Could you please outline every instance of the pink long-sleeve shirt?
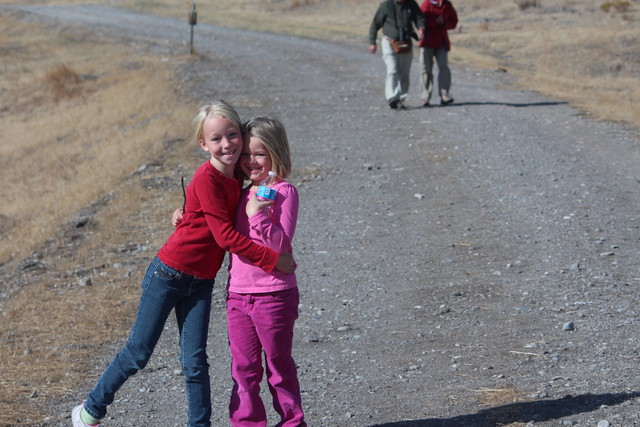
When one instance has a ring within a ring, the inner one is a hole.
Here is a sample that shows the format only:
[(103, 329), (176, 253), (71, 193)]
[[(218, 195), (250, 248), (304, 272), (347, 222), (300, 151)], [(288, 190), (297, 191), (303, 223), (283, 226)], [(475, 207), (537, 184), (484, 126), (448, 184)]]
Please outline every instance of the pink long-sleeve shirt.
[[(292, 253), (292, 242), (296, 227), (299, 203), (298, 194), (294, 186), (285, 181), (280, 181), (274, 187), (277, 191), (276, 199), (268, 213), (262, 210), (248, 219), (246, 212), (246, 204), (251, 197), (255, 197), (255, 191), (251, 191), (247, 188), (243, 190), (236, 210), (235, 225), (237, 231), (241, 234), (248, 237), (254, 242), (272, 249), (279, 253)], [(228, 286), (228, 291), (242, 294), (257, 293), (267, 293), (295, 288), (297, 284), (295, 273), (288, 274), (275, 270), (269, 273), (256, 266), (246, 258), (240, 255), (231, 253), (230, 260)]]

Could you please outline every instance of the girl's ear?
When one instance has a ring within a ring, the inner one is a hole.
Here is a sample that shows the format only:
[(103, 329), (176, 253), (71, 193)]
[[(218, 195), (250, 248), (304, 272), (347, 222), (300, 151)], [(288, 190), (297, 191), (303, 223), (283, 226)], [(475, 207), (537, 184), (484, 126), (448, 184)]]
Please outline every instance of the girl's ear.
[(205, 143), (204, 139), (200, 139), (199, 142), (199, 144), (204, 151), (207, 152), (208, 150), (208, 149)]

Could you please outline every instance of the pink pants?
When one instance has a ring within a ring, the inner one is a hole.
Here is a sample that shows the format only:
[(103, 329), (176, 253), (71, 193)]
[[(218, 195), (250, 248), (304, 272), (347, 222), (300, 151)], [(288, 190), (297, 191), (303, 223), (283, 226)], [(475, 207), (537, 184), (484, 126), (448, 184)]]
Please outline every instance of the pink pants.
[(263, 375), (262, 350), (265, 356), (267, 380), (273, 401), (273, 406), (282, 419), (276, 427), (306, 427), (301, 402), (300, 387), (298, 382), (296, 365), (292, 355), (292, 347), (294, 323), (298, 316), (298, 307), (299, 297), (298, 288), (264, 294), (240, 294), (229, 292), (227, 299), (227, 313), (228, 335), (232, 360), (231, 369), (234, 382), (229, 407), (231, 425), (235, 427), (267, 426), (266, 411), (260, 395), (260, 385)]

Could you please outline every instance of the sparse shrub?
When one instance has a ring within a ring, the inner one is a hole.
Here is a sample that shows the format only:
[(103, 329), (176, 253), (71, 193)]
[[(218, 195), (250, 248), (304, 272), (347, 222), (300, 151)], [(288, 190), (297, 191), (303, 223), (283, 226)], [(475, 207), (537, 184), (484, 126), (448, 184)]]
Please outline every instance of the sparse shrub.
[(480, 30), (485, 31), (489, 31), (490, 29), (489, 20), (485, 19), (484, 21), (479, 24), (479, 26)]
[(617, 12), (622, 13), (623, 13), (627, 12), (630, 6), (630, 2), (628, 1), (616, 1), (614, 5), (615, 8)]
[(293, 10), (301, 7), (310, 6), (314, 4), (316, 0), (260, 0), (260, 6), (266, 10), (274, 11), (273, 10), (287, 11), (285, 10)]
[(486, 9), (494, 5), (494, 2), (491, 0), (469, 0), (465, 3), (468, 3), (470, 8), (473, 10), (477, 10)]
[(290, 7), (293, 9), (300, 7), (312, 5), (315, 2), (312, 0), (293, 0), (291, 3)]
[(66, 98), (71, 98), (80, 94), (81, 92), (81, 80), (77, 73), (69, 68), (65, 65), (61, 65), (46, 75), (46, 82), (51, 86), (53, 97), (56, 102)]
[(515, 2), (518, 6), (520, 10), (527, 10), (525, 9), (540, 7), (541, 5), (541, 0), (514, 0)]
[(630, 7), (630, 2), (625, 0), (614, 0), (612, 1), (606, 1), (601, 4), (600, 9), (606, 13), (609, 13), (613, 9), (620, 13), (624, 13), (628, 11)]

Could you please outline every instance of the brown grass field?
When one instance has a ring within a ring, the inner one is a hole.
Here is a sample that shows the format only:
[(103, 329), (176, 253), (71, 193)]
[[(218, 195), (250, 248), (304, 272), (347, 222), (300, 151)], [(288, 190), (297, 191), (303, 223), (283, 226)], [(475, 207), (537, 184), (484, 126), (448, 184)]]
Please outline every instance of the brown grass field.
[[(80, 267), (92, 269), (81, 255), (101, 246), (117, 247), (127, 241), (148, 241), (149, 234), (128, 231), (124, 226), (149, 196), (129, 179), (140, 166), (162, 155), (163, 141), (175, 139), (190, 141), (189, 124), (196, 107), (175, 93), (174, 66), (190, 60), (188, 55), (169, 60), (97, 38), (91, 32), (69, 27), (53, 33), (47, 26), (27, 23), (6, 11), (0, 13), (0, 52), (3, 58), (0, 76), (0, 139), (0, 178), (4, 184), (0, 192), (0, 265), (12, 268), (57, 234), (79, 210), (113, 191), (118, 195), (99, 215), (100, 226), (69, 265), (56, 265), (58, 271), (75, 271)], [(617, 121), (640, 127), (640, 14), (637, 0), (453, 0), (460, 18), (460, 26), (452, 32), (451, 62), (469, 67), (503, 69), (515, 76), (520, 87), (565, 100), (595, 119)], [(81, 307), (87, 291), (67, 292), (53, 284), (52, 279), (24, 283), (0, 301), (0, 426), (14, 425), (19, 418), (26, 426), (47, 420), (40, 402), (72, 392), (85, 379), (87, 368), (81, 361), (102, 345), (126, 334), (136, 307), (135, 289), (126, 281), (118, 281), (90, 290), (100, 303), (91, 317), (81, 308), (74, 317), (65, 315), (71, 307)], [(198, 4), (199, 22), (251, 28), (257, 30), (360, 44), (366, 54), (368, 28), (378, 0), (218, 0), (215, 6)], [(118, 6), (148, 13), (186, 19), (192, 2), (121, 0)], [(143, 219), (150, 224), (167, 221), (166, 212)], [(192, 155), (188, 146), (180, 150), (181, 159)], [(147, 245), (156, 248), (165, 236), (157, 237)], [(75, 0), (57, 0), (46, 4), (73, 4)], [(168, 199), (167, 206), (176, 206), (179, 201)], [(77, 342), (90, 343), (84, 346), (68, 345)], [(107, 297), (114, 294), (121, 296), (115, 301)], [(56, 277), (62, 283), (67, 277)]]

